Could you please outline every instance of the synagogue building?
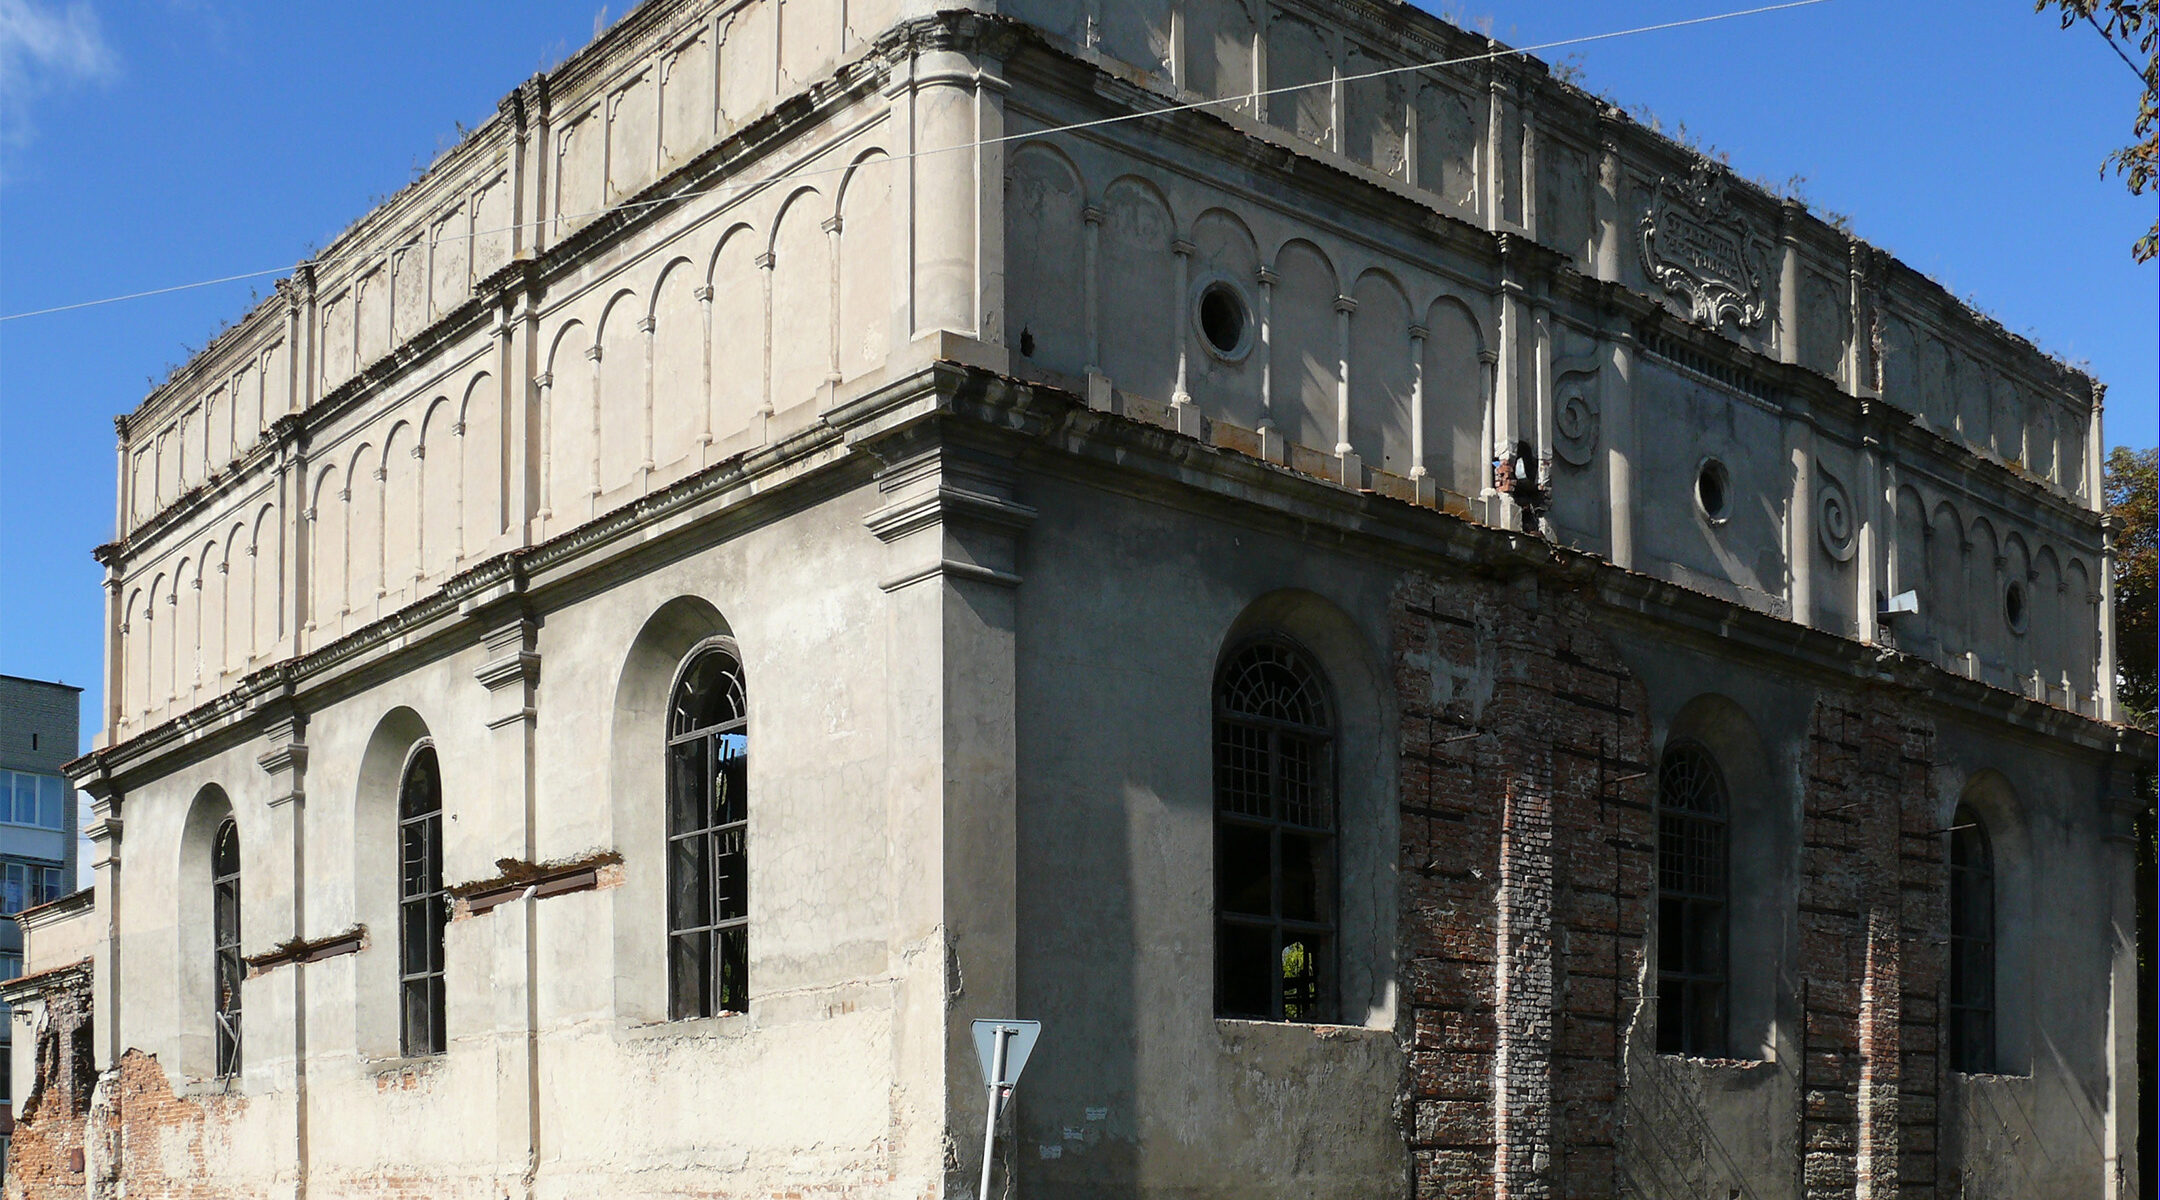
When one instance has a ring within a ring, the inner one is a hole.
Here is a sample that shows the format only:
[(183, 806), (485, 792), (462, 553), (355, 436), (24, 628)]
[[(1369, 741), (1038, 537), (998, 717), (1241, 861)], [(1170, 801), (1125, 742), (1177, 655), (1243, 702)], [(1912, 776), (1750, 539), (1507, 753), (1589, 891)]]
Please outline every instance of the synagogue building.
[(2138, 1195), (2132, 788), (2155, 743), (2117, 723), (2099, 383), (1996, 325), (1896, 258), (1652, 131), (1528, 57), (1389, 0), (646, 0), (352, 227), (118, 421), (118, 532), (107, 546), (104, 732), (69, 772), (95, 798), (93, 891), (36, 911), (14, 1011), (12, 1197), (975, 1197), (986, 1105), (969, 1022), (1017, 1016), (1044, 1029), (990, 1150), (997, 1197), (2131, 1198)]

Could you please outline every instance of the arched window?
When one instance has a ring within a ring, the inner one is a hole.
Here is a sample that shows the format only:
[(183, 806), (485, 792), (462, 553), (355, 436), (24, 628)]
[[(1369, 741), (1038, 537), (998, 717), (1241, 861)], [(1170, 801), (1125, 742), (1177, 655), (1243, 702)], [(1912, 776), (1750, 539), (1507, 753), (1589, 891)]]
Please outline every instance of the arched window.
[(448, 913), (442, 875), (442, 794), (437, 754), (431, 743), (423, 742), (409, 755), (399, 790), (400, 889), (399, 912), (401, 1050), (408, 1057), (439, 1054), (445, 1049), (444, 932)]
[(715, 638), (694, 650), (680, 671), (669, 705), (667, 753), (668, 971), (671, 1020), (747, 1011), (747, 715), (743, 669), (732, 642)]
[(1976, 810), (1960, 804), (1952, 821), (1950, 852), (1950, 1002), (1950, 1067), (1969, 1074), (1995, 1071), (1995, 890), (1992, 842)]
[(1658, 797), (1658, 961), (1657, 1040), (1659, 1052), (1714, 1057), (1725, 1054), (1728, 968), (1728, 803), (1724, 779), (1713, 757), (1699, 745), (1683, 742), (1667, 748), (1660, 767)]
[(246, 969), (240, 952), (240, 856), (236, 823), (229, 816), (218, 825), (213, 839), (211, 864), (215, 1038), (215, 1072), (220, 1078), (238, 1075), (241, 1064), (241, 985)]
[(1334, 730), (1324, 679), (1304, 651), (1286, 639), (1271, 637), (1251, 643), (1226, 660), (1215, 689), (1216, 1001), (1221, 1016), (1304, 1022), (1332, 1021), (1336, 1005), (1336, 801), (1333, 756)]

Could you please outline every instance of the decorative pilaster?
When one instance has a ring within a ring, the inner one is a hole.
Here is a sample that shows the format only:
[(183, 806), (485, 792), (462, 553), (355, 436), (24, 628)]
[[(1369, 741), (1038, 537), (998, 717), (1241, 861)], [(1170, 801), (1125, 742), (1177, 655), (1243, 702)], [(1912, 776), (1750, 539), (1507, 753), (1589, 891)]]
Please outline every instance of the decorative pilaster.
[(1781, 207), (1779, 221), (1780, 267), (1774, 338), (1778, 361), (1790, 364), (1799, 362), (1799, 321), (1798, 317), (1800, 277), (1799, 232), (1806, 216), (1804, 207), (1789, 198)]
[(1083, 209), (1084, 305), (1087, 396), (1089, 407), (1097, 411), (1110, 411), (1114, 403), (1113, 382), (1101, 371), (1100, 233), (1105, 214), (1101, 206), (1090, 204)]
[[(1018, 1001), (1016, 618), (1020, 540), (1037, 514), (1013, 496), (1018, 474), (1002, 448), (973, 444), (961, 431), (918, 422), (863, 446), (887, 465), (876, 478), (883, 503), (864, 523), (884, 549), (885, 634), (888, 661), (909, 664), (887, 691), (895, 760), (917, 765), (890, 777), (888, 805), (916, 815), (888, 846), (895, 880), (902, 881), (891, 909), (895, 961), (906, 965), (895, 980), (896, 1010), (910, 1027), (895, 1032), (903, 1072), (953, 1080), (945, 1092), (943, 1141), (902, 1151), (925, 1156), (983, 1126), (983, 1090), (957, 1081), (973, 1078), (974, 1057), (965, 1022), (929, 1018), (930, 1012), (1009, 1012)], [(971, 1194), (975, 1181), (946, 1161), (944, 1195)]]
[(655, 343), (656, 319), (648, 313), (637, 322), (636, 329), (642, 336), (643, 362), (641, 376), (642, 401), (641, 406), (641, 436), (640, 493), (656, 466), (654, 447), (657, 396), (655, 381)]
[(1350, 409), (1350, 330), (1352, 317), (1357, 307), (1355, 299), (1346, 295), (1338, 295), (1333, 303), (1336, 316), (1336, 407), (1337, 441), (1334, 448), (1339, 467), (1339, 481), (1347, 487), (1357, 488), (1364, 486), (1362, 465), (1351, 442)]
[(1175, 383), (1171, 403), (1171, 415), (1174, 426), (1179, 432), (1196, 437), (1203, 437), (1203, 424), (1189, 392), (1189, 366), (1190, 338), (1185, 317), (1188, 301), (1191, 256), (1196, 252), (1196, 245), (1180, 237), (1171, 246), (1175, 262), (1173, 293), (1170, 307), (1172, 336), (1175, 340)]
[[(533, 377), (533, 384), (538, 394), (539, 422), (540, 427), (537, 440), (540, 463), (535, 482), (539, 506), (535, 515), (537, 525), (546, 526), (553, 519), (556, 488), (554, 477), (552, 424), (556, 418), (552, 396), (553, 372), (543, 372)], [(528, 544), (542, 536), (542, 530), (528, 530), (523, 541)]]
[[(265, 748), (256, 761), (269, 777), (264, 828), (258, 845), (266, 850), (242, 876), (242, 902), (248, 918), (243, 928), (243, 951), (251, 953), (306, 940), (306, 770), (310, 752), (305, 739), (309, 721), (287, 683), (252, 706), (251, 715), (261, 729)], [(246, 1038), (245, 1073), (291, 1111), (280, 1115), (291, 1122), (292, 1140), (278, 1149), (280, 1175), (296, 1180), (294, 1195), (304, 1195), (309, 1138), (307, 1092), (307, 969), (297, 965), (283, 976), (252, 976), (245, 983)]]
[(708, 285), (698, 287), (693, 294), (700, 311), (701, 374), (698, 401), (700, 408), (700, 426), (697, 438), (701, 461), (706, 461), (705, 457), (714, 439), (712, 415), (713, 391), (712, 351), (713, 339), (712, 318), (713, 288)]
[(601, 438), (600, 417), (603, 380), (603, 346), (597, 341), (584, 350), (585, 357), (591, 365), (588, 396), (590, 400), (588, 413), (586, 479), (586, 510), (578, 515), (578, 519), (587, 519), (598, 512), (598, 498), (602, 490), (599, 449), (602, 444)]
[(1274, 419), (1272, 357), (1272, 308), (1273, 288), (1280, 276), (1271, 268), (1263, 264), (1256, 270), (1256, 281), (1260, 290), (1260, 308), (1256, 356), (1260, 364), (1262, 410), (1257, 430), (1260, 437), (1261, 457), (1266, 461), (1280, 465), (1286, 461), (1286, 443)]
[(90, 841), (97, 939), (93, 952), (92, 993), (95, 1067), (102, 1072), (115, 1068), (125, 1048), (117, 1015), (121, 981), (120, 910), (124, 795), (102, 761), (93, 760), (89, 774), (75, 776), (70, 782), (91, 796), (91, 822), (83, 832)]
[(1599, 408), (1605, 443), (1608, 529), (1608, 554), (1612, 562), (1623, 569), (1634, 569), (1634, 540), (1636, 499), (1633, 475), (1637, 452), (1637, 425), (1632, 380), (1637, 344), (1631, 323), (1621, 319), (1610, 326), (1603, 341), (1604, 362), (1599, 373)]
[(1863, 401), (1861, 408), (1862, 448), (1857, 465), (1861, 476), (1858, 485), (1863, 497), (1857, 540), (1856, 568), (1857, 594), (1855, 601), (1858, 641), (1871, 644), (1878, 642), (1879, 593), (1883, 579), (1882, 549), (1883, 509), (1880, 458), (1883, 447), (1873, 419), (1879, 415), (1879, 405)]
[(1606, 111), (1601, 110), (1598, 122), (1599, 144), (1598, 177), (1593, 193), (1593, 207), (1597, 230), (1594, 257), (1596, 277), (1605, 282), (1619, 282), (1622, 247), (1627, 243), (1627, 224), (1622, 214), (1625, 176), (1618, 144), (1618, 136)]
[[(484, 723), (487, 733), (478, 778), (485, 786), (459, 804), (462, 825), (473, 835), (466, 847), (446, 846), (445, 878), (472, 879), (488, 876), (492, 859), (514, 856), (526, 862), (537, 861), (535, 754), (540, 673), (539, 622), (525, 601), (523, 575), (515, 573), (491, 591), (466, 603), (463, 614), (480, 627), (484, 658), (473, 676), (487, 692)], [(532, 1001), (536, 993), (535, 898), (529, 896), (502, 904), (480, 924), (461, 921), (452, 933), (485, 962), (490, 982), (484, 1020), (494, 1056), (494, 1156), (501, 1188), (530, 1194), (520, 1180), (531, 1180), (539, 1144), (537, 1035)]]
[(842, 217), (837, 213), (821, 222), (821, 228), (828, 236), (828, 331), (827, 342), (829, 357), (825, 378), (826, 390), (818, 405), (819, 412), (831, 407), (842, 378), (840, 350), (841, 334), (841, 295)]
[(763, 317), (761, 335), (761, 381), (759, 406), (754, 417), (753, 425), (759, 445), (768, 444), (770, 439), (770, 423), (775, 410), (773, 368), (775, 333), (773, 310), (775, 255), (770, 249), (754, 258), (753, 262), (759, 273)]
[(1416, 504), (1425, 505), (1437, 504), (1437, 489), (1426, 464), (1425, 393), (1424, 359), (1429, 330), (1424, 324), (1413, 322), (1407, 329), (1410, 345), (1411, 393), (1411, 451), (1412, 465), (1408, 474), (1412, 482)]

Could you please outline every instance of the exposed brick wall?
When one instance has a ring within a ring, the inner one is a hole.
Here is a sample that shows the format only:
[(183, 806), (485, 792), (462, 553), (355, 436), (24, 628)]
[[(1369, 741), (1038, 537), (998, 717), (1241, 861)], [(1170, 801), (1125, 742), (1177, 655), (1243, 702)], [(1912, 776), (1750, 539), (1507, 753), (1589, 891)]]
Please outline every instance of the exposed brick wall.
[(101, 1140), (90, 1153), (89, 1171), (99, 1185), (121, 1180), (127, 1196), (153, 1195), (181, 1200), (234, 1195), (231, 1179), (202, 1170), (173, 1175), (172, 1164), (221, 1164), (227, 1160), (228, 1127), (247, 1101), (238, 1097), (185, 1098), (174, 1095), (164, 1068), (155, 1057), (133, 1049), (124, 1052), (116, 1069), (103, 1078), (104, 1102), (93, 1109), (88, 1124), (91, 1136)]
[(1649, 728), (1642, 692), (1572, 596), (1412, 578), (1396, 594), (1393, 614), (1396, 680), (1402, 711), (1403, 938), (1411, 1039), (1407, 1111), (1416, 1195), (1451, 1197), (1598, 1197), (1618, 1191), (1616, 1112), (1626, 1031), (1637, 1010), (1653, 848), (1648, 800)]
[(1936, 1143), (1937, 1053), (1940, 991), (1947, 967), (1946, 869), (1930, 783), (1934, 730), (1903, 713), (1892, 695), (1822, 697), (1811, 718), (1803, 809), (1801, 896), (1803, 1187), (1805, 1196), (1913, 1197), (1937, 1195)]
[[(1654, 912), (1654, 765), (1645, 696), (1574, 597), (1414, 578), (1398, 591), (1393, 615), (1396, 679), (1402, 710), (1403, 953), (1410, 1047), (1405, 1115), (1419, 1197), (1588, 1197), (1638, 1193), (1649, 1179), (1682, 1185), (1728, 1168), (1780, 1171), (1776, 1164), (1719, 1163), (1703, 1129), (1663, 1127), (1702, 1119), (1686, 1063), (1654, 1058), (1644, 1018), (1645, 940)], [(1799, 962), (1801, 1127), (1793, 1169), (1807, 1197), (1935, 1197), (1938, 1022), (1947, 958), (1944, 848), (1929, 786), (1934, 733), (1886, 692), (1826, 693), (1815, 706), (1804, 750)], [(1624, 1162), (1622, 1122), (1640, 1125), (1629, 1144), (1659, 1161)]]
[(45, 1018), (33, 1049), (36, 1065), (33, 1087), (21, 1105), (8, 1151), (5, 1195), (11, 1200), (81, 1200), (84, 1194), (84, 1116), (90, 1106), (96, 1076), (91, 1057), (92, 1016), (90, 978), (87, 969), (68, 969), (52, 973), (50, 985), (41, 989)]

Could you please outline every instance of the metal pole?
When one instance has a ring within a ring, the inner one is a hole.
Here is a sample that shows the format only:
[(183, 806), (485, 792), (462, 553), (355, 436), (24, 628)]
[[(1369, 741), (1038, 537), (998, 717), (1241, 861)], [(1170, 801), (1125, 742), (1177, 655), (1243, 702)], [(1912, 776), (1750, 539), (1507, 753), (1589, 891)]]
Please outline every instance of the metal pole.
[(995, 1129), (1001, 1106), (1001, 1098), (1006, 1086), (1004, 1078), (1009, 1040), (1017, 1031), (1009, 1027), (1000, 1027), (995, 1030), (991, 1080), (987, 1088), (985, 1128), (980, 1183), (977, 1195), (978, 1200), (988, 1200), (993, 1160)]

